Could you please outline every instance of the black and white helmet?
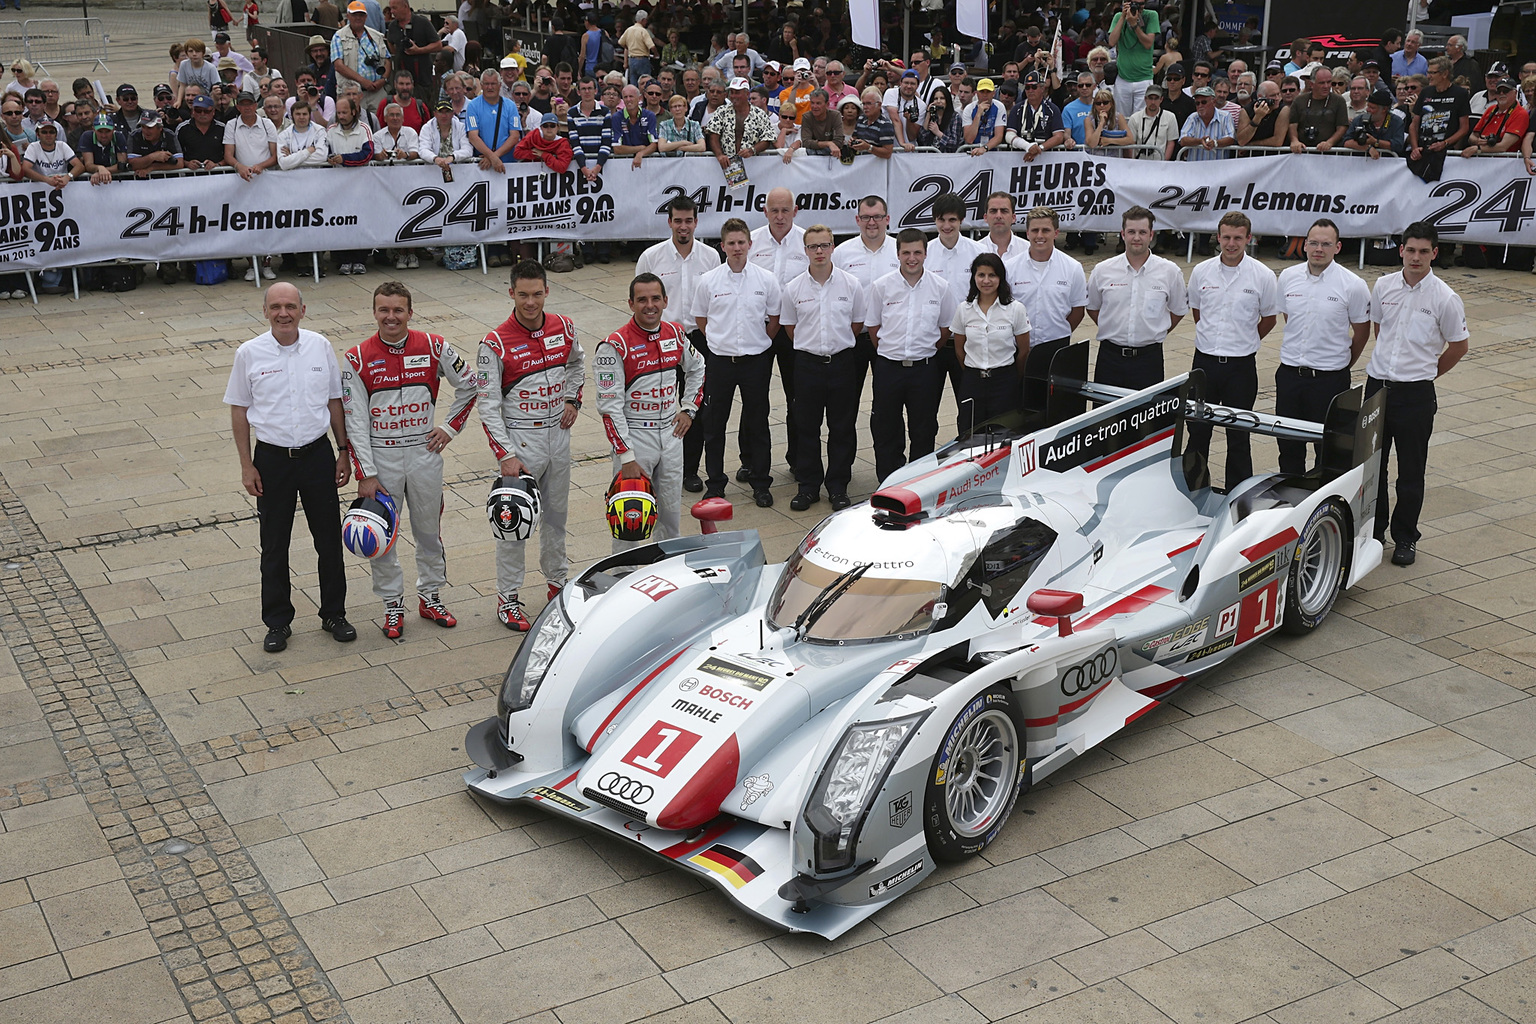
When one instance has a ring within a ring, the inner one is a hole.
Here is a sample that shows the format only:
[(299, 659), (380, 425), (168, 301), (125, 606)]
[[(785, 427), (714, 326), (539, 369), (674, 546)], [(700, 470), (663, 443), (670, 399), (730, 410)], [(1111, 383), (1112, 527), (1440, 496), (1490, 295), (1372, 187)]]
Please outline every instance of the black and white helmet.
[(538, 525), (541, 517), (542, 503), (536, 481), (531, 475), (525, 473), (518, 476), (500, 476), (494, 483), (487, 502), (487, 513), (495, 538), (502, 540), (527, 540)]

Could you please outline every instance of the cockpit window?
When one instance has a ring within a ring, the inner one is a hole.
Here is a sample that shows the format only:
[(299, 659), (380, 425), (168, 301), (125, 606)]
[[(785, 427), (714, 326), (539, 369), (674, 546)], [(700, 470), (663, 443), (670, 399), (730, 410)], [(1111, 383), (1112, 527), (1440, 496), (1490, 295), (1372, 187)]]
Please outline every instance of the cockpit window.
[(944, 584), (931, 580), (876, 577), (865, 574), (839, 584), (844, 572), (828, 569), (811, 562), (798, 550), (789, 561), (768, 606), (770, 624), (780, 628), (791, 626), (825, 594), (832, 598), (825, 610), (813, 614), (806, 636), (813, 641), (867, 641), (925, 632), (932, 627), (934, 604), (941, 599)]

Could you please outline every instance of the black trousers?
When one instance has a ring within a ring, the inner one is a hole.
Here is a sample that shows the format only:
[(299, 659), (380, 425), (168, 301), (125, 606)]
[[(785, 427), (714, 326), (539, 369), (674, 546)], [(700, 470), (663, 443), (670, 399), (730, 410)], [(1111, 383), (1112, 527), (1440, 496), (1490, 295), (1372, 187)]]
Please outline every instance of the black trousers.
[[(857, 445), (857, 417), (861, 396), (856, 352), (849, 348), (828, 358), (804, 352), (795, 352), (797, 386), (794, 399), (792, 423), (797, 435), (793, 468), (801, 493), (817, 494), (824, 482), (829, 495), (847, 494)], [(824, 471), (821, 449), (821, 428), (824, 417), (827, 425), (826, 462)]]
[(1164, 379), (1163, 347), (1161, 343), (1138, 347), (1124, 346), (1112, 343), (1100, 342), (1094, 377), (1094, 382), (1139, 390), (1161, 383)]
[[(1276, 415), (1323, 423), (1334, 396), (1350, 388), (1351, 377), (1349, 369), (1323, 370), (1281, 364), (1276, 371)], [(1279, 471), (1289, 474), (1303, 474), (1306, 470), (1307, 441), (1279, 439)], [(1314, 443), (1314, 459), (1320, 458), (1320, 443)]]
[(260, 525), (262, 596), (262, 620), (270, 629), (291, 625), (296, 613), (291, 598), (289, 551), (297, 500), (302, 500), (305, 516), (317, 556), (320, 593), (319, 617), (323, 620), (345, 614), (346, 584), (343, 563), (339, 507), (336, 482), (336, 454), (323, 435), (296, 458), (289, 458), (288, 450), (257, 441), (252, 460), (261, 477), (262, 495), (256, 500)]
[[(705, 407), (701, 406), (699, 413), (695, 416), (689, 430), (683, 437), (684, 476), (697, 476), (702, 459), (707, 428)], [(707, 359), (709, 352), (707, 340), (703, 332), (696, 329), (689, 332), (688, 336), (697, 351)], [(744, 431), (738, 430), (738, 445), (742, 463), (746, 462), (746, 445)], [(681, 369), (678, 374), (680, 388), (684, 379)], [(703, 403), (707, 406), (707, 392)]]
[[(1205, 400), (1210, 403), (1251, 410), (1256, 402), (1258, 386), (1255, 356), (1214, 356), (1197, 350), (1193, 356), (1192, 369), (1201, 369), (1205, 375)], [(1225, 464), (1224, 483), (1229, 490), (1252, 475), (1253, 467), (1249, 432), (1229, 428), (1226, 432), (1227, 450)], [(1213, 428), (1209, 423), (1188, 422), (1188, 448), (1208, 458)]]
[(985, 371), (969, 367), (963, 368), (957, 396), (957, 434), (966, 434), (972, 425), (1022, 407), (1022, 383), (1015, 365), (1008, 365)]
[(705, 459), (710, 489), (723, 490), (728, 480), (724, 467), (724, 452), (728, 423), (736, 391), (741, 393), (740, 435), (745, 442), (745, 457), (753, 492), (771, 487), (771, 444), (768, 424), (770, 383), (774, 356), (770, 350), (757, 355), (733, 357), (711, 353), (707, 358), (705, 385), (708, 427), (705, 436)]
[(937, 414), (942, 393), (943, 377), (934, 358), (906, 361), (877, 356), (873, 365), (873, 403), (871, 429), (878, 476), (882, 482), (909, 461), (917, 459), (933, 452), (938, 429)]
[(796, 389), (796, 353), (786, 328), (780, 327), (772, 340), (771, 350), (778, 368), (780, 380), (785, 399), (787, 444), (786, 449), (786, 461), (792, 470), (796, 465), (798, 434), (794, 420)]
[[(1423, 504), (1428, 451), (1437, 404), (1434, 381), (1394, 382), (1367, 377), (1366, 397), (1386, 388), (1387, 393), (1382, 444), (1382, 468), (1379, 479), (1375, 526), (1375, 534), (1380, 540), (1389, 529), (1395, 543), (1416, 543), (1421, 535), (1417, 525)], [(1396, 507), (1389, 511), (1388, 494), (1389, 457), (1394, 443), (1397, 449)]]
[(948, 378), (952, 393), (958, 406), (962, 396), (962, 367), (955, 353), (953, 339), (942, 341), (936, 354), (936, 360), (941, 373)]

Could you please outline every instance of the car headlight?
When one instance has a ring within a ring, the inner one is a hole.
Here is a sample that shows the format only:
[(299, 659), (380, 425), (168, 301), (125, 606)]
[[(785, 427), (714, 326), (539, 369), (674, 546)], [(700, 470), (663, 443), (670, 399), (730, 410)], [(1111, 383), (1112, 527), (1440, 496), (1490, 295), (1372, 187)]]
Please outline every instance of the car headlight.
[(923, 712), (905, 718), (850, 726), (812, 791), (804, 819), (815, 836), (815, 867), (818, 873), (830, 873), (845, 869), (853, 864), (857, 838), (869, 809), (901, 751), (927, 713)]
[(557, 597), (537, 619), (529, 636), (520, 648), (509, 669), (499, 699), (499, 716), (503, 718), (508, 714), (524, 710), (530, 706), (553, 660), (575, 628), (563, 609), (563, 599)]

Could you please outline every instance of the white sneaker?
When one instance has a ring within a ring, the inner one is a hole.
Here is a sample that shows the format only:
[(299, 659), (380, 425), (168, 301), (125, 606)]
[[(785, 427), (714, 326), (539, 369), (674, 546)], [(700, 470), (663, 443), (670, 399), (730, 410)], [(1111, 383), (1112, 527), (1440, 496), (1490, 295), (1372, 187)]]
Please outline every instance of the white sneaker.
[(349, 263), (343, 263), (339, 265), (338, 271), (340, 275), (345, 276), (351, 275), (353, 265)]
[(366, 263), (361, 262), (353, 264), (353, 275), (361, 275), (367, 273), (367, 267)]
[(418, 269), (420, 265), (419, 258), (413, 254), (407, 257), (408, 269)]
[(397, 255), (394, 261), (394, 268), (397, 270), (403, 270), (408, 268), (409, 264), (409, 259), (404, 255)]
[(245, 282), (254, 282), (256, 279), (256, 271), (255, 267), (251, 267), (246, 272), (244, 278)]
[(25, 299), (29, 298), (29, 292), (19, 289), (11, 292), (10, 294), (10, 298), (15, 299)]
[(271, 267), (269, 262), (264, 262), (262, 270), (262, 275), (265, 280), (274, 280), (277, 276)]

